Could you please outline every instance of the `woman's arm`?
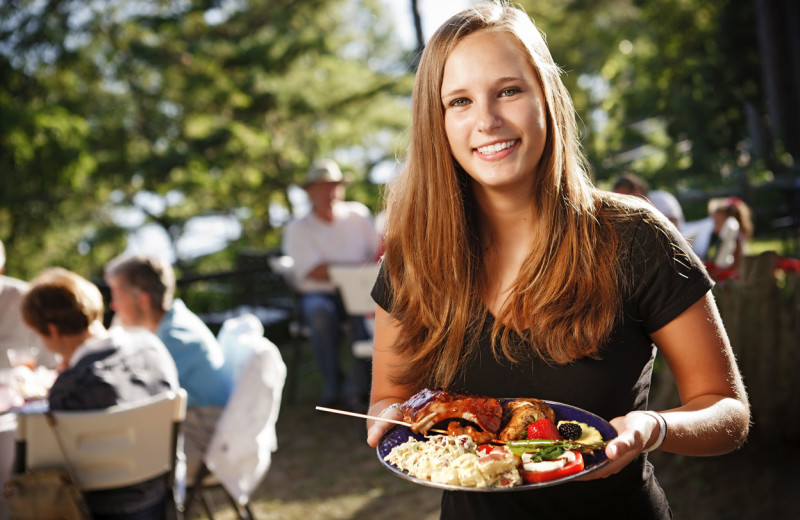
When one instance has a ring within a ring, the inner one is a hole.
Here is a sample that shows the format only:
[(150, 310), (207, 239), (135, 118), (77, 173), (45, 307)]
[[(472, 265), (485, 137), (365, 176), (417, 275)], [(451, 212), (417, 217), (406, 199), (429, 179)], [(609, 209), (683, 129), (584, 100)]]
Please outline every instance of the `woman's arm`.
[[(742, 445), (748, 434), (750, 419), (749, 404), (730, 344), (710, 290), (705, 296), (672, 321), (651, 335), (674, 375), (682, 406), (661, 412), (667, 426), (666, 436), (659, 449), (678, 454), (698, 456), (720, 455), (734, 450)], [(613, 462), (590, 476), (603, 477), (617, 472), (645, 449), (653, 445), (660, 436), (660, 424), (654, 417), (639, 411), (635, 411), (610, 422), (619, 431), (619, 436), (608, 444), (606, 453)]]
[[(393, 383), (391, 375), (406, 361), (391, 349), (399, 334), (400, 327), (398, 322), (378, 305), (375, 317), (375, 329), (373, 343), (373, 359), (371, 396), (369, 414), (397, 420), (401, 419), (402, 415), (397, 408), (388, 408), (395, 403), (402, 403), (414, 393), (411, 388)], [(367, 441), (370, 446), (376, 446), (385, 432), (392, 427), (392, 423), (368, 420), (367, 425), (368, 430)]]

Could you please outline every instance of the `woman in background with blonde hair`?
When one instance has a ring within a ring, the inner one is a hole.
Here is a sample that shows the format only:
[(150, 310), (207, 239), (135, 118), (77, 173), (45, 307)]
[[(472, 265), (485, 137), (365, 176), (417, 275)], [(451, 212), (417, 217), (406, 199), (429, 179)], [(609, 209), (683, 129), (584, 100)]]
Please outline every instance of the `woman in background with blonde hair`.
[[(645, 453), (656, 448), (686, 455), (716, 455), (736, 449), (747, 436), (749, 420), (748, 400), (711, 293), (712, 282), (684, 239), (644, 201), (597, 190), (589, 180), (579, 143), (573, 106), (541, 33), (523, 11), (503, 3), (487, 3), (454, 15), (435, 32), (422, 56), (414, 87), (410, 143), (404, 170), (389, 189), (386, 252), (373, 295), (377, 303), (370, 414), (392, 419), (402, 418), (396, 406), (426, 386), (495, 397), (534, 397), (575, 405), (609, 420), (620, 434), (605, 448), (610, 463), (578, 481), (531, 491), (491, 493), (445, 491), (442, 500), (442, 519), (529, 518), (571, 518), (592, 514), (621, 518), (670, 518), (671, 512)], [(677, 409), (656, 412), (647, 410), (651, 373), (657, 345), (675, 376), (683, 403)], [(369, 420), (368, 444), (377, 446), (391, 424)]]

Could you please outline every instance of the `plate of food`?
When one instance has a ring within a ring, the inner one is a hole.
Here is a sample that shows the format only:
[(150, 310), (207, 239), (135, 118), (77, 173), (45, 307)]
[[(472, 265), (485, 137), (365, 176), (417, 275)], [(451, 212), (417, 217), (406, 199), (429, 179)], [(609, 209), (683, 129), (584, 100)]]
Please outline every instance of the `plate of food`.
[(407, 425), (396, 425), (383, 436), (376, 449), (379, 460), (390, 471), (400, 477), (421, 485), (450, 490), (485, 492), (520, 491), (556, 485), (579, 478), (609, 463), (604, 451), (605, 444), (618, 434), (605, 419), (583, 409), (559, 402), (529, 398), (498, 399), (426, 389), (412, 397), (400, 407)]

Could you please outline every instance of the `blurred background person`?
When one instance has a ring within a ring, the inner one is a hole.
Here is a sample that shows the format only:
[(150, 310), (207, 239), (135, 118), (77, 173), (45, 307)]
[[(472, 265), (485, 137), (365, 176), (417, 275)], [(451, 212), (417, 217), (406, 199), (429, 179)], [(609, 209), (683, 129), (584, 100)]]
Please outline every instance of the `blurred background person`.
[(126, 328), (142, 327), (156, 334), (166, 347), (177, 366), (179, 384), (187, 393), (187, 413), (183, 428), (187, 463), (187, 479), (190, 484), (202, 462), (203, 456), (218, 419), (231, 394), (233, 382), (224, 366), (224, 354), (214, 335), (197, 315), (190, 311), (181, 299), (173, 299), (175, 290), (175, 277), (171, 264), (157, 257), (124, 254), (110, 261), (105, 270), (105, 279), (111, 291), (111, 307), (119, 323)]
[(0, 368), (10, 368), (10, 362), (7, 352), (9, 348), (16, 347), (30, 346), (40, 348), (41, 345), (35, 333), (24, 325), (20, 310), (21, 301), (28, 288), (28, 283), (22, 280), (4, 275), (6, 257), (5, 248), (2, 241), (0, 241)]
[(675, 196), (666, 191), (660, 190), (650, 190), (649, 185), (643, 178), (631, 173), (622, 173), (613, 184), (612, 191), (616, 193), (638, 196), (650, 201), (653, 206), (657, 209), (673, 223), (677, 227), (679, 231), (683, 231), (685, 220), (681, 205)]
[[(311, 212), (287, 224), (283, 238), (283, 250), (294, 262), (292, 273), (293, 283), (300, 295), (303, 320), (310, 330), (310, 342), (323, 377), (323, 388), (320, 406), (366, 408), (369, 363), (366, 359), (352, 358), (352, 370), (349, 388), (340, 365), (340, 346), (342, 342), (342, 323), (347, 317), (335, 285), (331, 282), (328, 271), (329, 265), (357, 265), (375, 261), (379, 246), (379, 239), (370, 210), (363, 204), (353, 201), (345, 201), (345, 179), (337, 163), (327, 158), (313, 163), (307, 173), (304, 188), (311, 204)], [(370, 339), (363, 316), (355, 316), (350, 319), (353, 341)]]
[(710, 273), (718, 282), (732, 277), (738, 278), (742, 260), (747, 252), (747, 242), (752, 239), (754, 229), (750, 207), (738, 197), (711, 198), (708, 205), (709, 214), (713, 224), (713, 229), (710, 240), (710, 246), (705, 260)]
[[(33, 365), (41, 364), (54, 369), (59, 362), (55, 356), (44, 348), (35, 333), (25, 326), (21, 312), (21, 302), (29, 286), (26, 281), (4, 275), (5, 270), (6, 252), (3, 243), (0, 239), (0, 370), (11, 369), (10, 349), (28, 349), (35, 358)], [(12, 469), (14, 454), (14, 440), (17, 423), (15, 414), (0, 414), (0, 490), (4, 489)], [(8, 519), (7, 504), (0, 493), (0, 520)]]
[[(4, 275), (5, 269), (6, 254), (4, 244), (0, 240), (0, 370), (11, 368), (8, 350), (17, 347), (30, 346), (42, 350), (42, 346), (34, 333), (24, 325), (20, 309), (21, 301), (28, 288), (28, 283), (22, 280)], [(16, 417), (12, 414), (2, 414), (0, 418), (0, 489), (4, 489), (7, 480), (12, 468), (14, 453), (14, 439), (16, 427)], [(0, 495), (0, 520), (4, 520), (8, 518), (7, 508), (4, 499)]]
[[(178, 380), (175, 365), (161, 341), (153, 334), (145, 331), (129, 333), (118, 329), (112, 333), (105, 329), (102, 322), (104, 308), (102, 295), (95, 285), (78, 275), (62, 268), (52, 268), (41, 273), (32, 283), (22, 302), (22, 315), (25, 323), (40, 339), (47, 349), (59, 355), (63, 360), (64, 369), (55, 380), (48, 397), (50, 410), (86, 410), (103, 409), (117, 404), (133, 402), (178, 388)], [(164, 517), (169, 480), (163, 475), (139, 484), (115, 489), (83, 492), (95, 520), (113, 519), (118, 520), (160, 519)]]

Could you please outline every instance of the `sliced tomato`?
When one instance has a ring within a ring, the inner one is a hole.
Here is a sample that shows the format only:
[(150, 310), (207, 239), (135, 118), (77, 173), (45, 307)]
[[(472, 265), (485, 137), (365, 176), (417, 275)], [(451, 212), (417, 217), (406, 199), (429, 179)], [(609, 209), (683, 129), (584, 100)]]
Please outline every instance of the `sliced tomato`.
[(479, 445), (477, 449), (479, 453), (488, 454), (496, 447), (490, 444), (481, 444), (483, 445)]
[(581, 472), (584, 468), (584, 461), (580, 452), (573, 452), (575, 456), (574, 460), (562, 467), (557, 469), (542, 471), (533, 471), (525, 470), (520, 468), (519, 473), (524, 483), (528, 484), (545, 482), (562, 478)]

